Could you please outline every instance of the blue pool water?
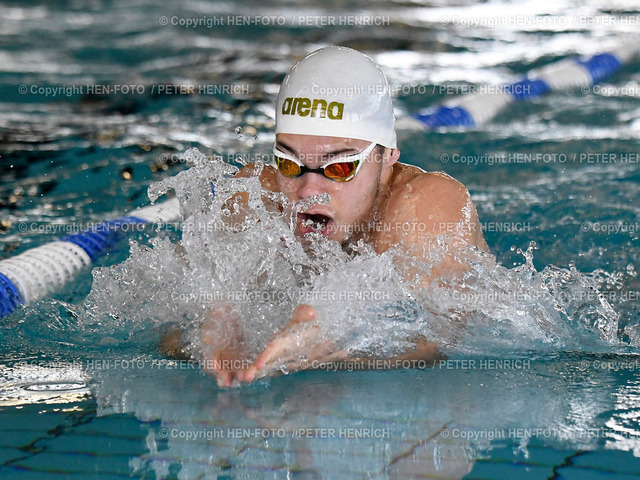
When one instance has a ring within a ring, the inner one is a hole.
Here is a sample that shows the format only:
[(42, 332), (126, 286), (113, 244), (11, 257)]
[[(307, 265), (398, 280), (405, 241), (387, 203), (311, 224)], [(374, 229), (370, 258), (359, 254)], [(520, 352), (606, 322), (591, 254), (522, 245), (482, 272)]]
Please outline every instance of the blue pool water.
[[(197, 286), (167, 273), (178, 266), (147, 250), (131, 253), (125, 240), (96, 266), (126, 265), (83, 275), (54, 295), (0, 320), (0, 477), (5, 478), (611, 478), (640, 478), (639, 282), (636, 275), (639, 244), (640, 60), (636, 59), (595, 88), (557, 93), (509, 106), (489, 123), (470, 131), (418, 131), (401, 123), (398, 131), (402, 160), (428, 170), (447, 172), (467, 186), (477, 206), (487, 241), (501, 268), (479, 265), (487, 291), (501, 286), (506, 295), (476, 305), (464, 304), (473, 321), (467, 331), (439, 332), (444, 339), (456, 338), (448, 359), (428, 369), (345, 372), (310, 371), (268, 379), (240, 389), (220, 390), (196, 363), (171, 360), (157, 352), (163, 313), (152, 293)], [(515, 2), (332, 2), (214, 3), (192, 0), (177, 6), (170, 2), (8, 2), (0, 6), (0, 259), (8, 258), (92, 224), (148, 204), (147, 185), (187, 170), (181, 156), (190, 146), (231, 161), (263, 158), (273, 142), (273, 101), (284, 73), (302, 54), (331, 43), (362, 49), (382, 65), (395, 91), (398, 117), (486, 85), (501, 85), (530, 70), (569, 56), (593, 54), (636, 43), (640, 12), (635, 2)], [(554, 317), (552, 307), (507, 294), (537, 291), (546, 284), (568, 312)], [(130, 237), (147, 247), (155, 236), (177, 243), (181, 231), (175, 224), (156, 232), (149, 226)], [(606, 339), (598, 327), (602, 323), (616, 327)], [(145, 273), (143, 266), (162, 265), (164, 273)], [(452, 305), (441, 299), (434, 309), (446, 310)], [(147, 284), (126, 284), (144, 278)]]

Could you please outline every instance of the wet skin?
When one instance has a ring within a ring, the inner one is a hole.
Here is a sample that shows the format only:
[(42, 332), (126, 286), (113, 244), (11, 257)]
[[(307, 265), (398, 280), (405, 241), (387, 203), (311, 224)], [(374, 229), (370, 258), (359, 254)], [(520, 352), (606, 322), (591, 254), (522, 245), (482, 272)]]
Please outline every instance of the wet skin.
[[(292, 203), (327, 192), (330, 196), (329, 204), (313, 204), (304, 214), (297, 216), (296, 233), (302, 237), (316, 225), (316, 229), (345, 248), (361, 239), (373, 246), (378, 254), (392, 247), (401, 249), (417, 261), (428, 261), (425, 245), (429, 236), (446, 235), (450, 242), (450, 253), (439, 266), (432, 269), (430, 277), (420, 276), (414, 288), (427, 288), (434, 278), (466, 271), (466, 267), (453, 259), (454, 250), (472, 245), (488, 252), (473, 203), (465, 187), (445, 173), (432, 173), (398, 162), (400, 151), (377, 146), (367, 158), (354, 179), (348, 182), (335, 182), (318, 173), (306, 173), (296, 178), (288, 178), (271, 166), (265, 167), (259, 176), (264, 189), (283, 193)], [(222, 309), (212, 309), (210, 320), (203, 328), (202, 336), (204, 345), (210, 347), (212, 353), (209, 373), (215, 376), (220, 386), (226, 387), (253, 380), (276, 370), (282, 364), (290, 371), (299, 370), (303, 357), (306, 365), (314, 362), (349, 362), (346, 352), (335, 350), (330, 342), (321, 341), (317, 324), (321, 319), (312, 305), (298, 305), (288, 323), (253, 361), (244, 363), (242, 368), (227, 368), (230, 359), (246, 359), (249, 353), (242, 350), (242, 341), (234, 327), (240, 320), (221, 313)], [(357, 154), (371, 143), (363, 140), (288, 134), (277, 134), (276, 145), (279, 150), (298, 159), (309, 168), (317, 168), (341, 155)], [(414, 339), (416, 348), (396, 358), (432, 360), (439, 357), (436, 346), (423, 339)], [(255, 167), (248, 165), (239, 175), (250, 176)], [(223, 339), (215, 333), (223, 323), (226, 333)], [(415, 273), (408, 269), (407, 276), (415, 280)], [(371, 228), (377, 224), (387, 228)], [(421, 228), (406, 228), (417, 225)]]

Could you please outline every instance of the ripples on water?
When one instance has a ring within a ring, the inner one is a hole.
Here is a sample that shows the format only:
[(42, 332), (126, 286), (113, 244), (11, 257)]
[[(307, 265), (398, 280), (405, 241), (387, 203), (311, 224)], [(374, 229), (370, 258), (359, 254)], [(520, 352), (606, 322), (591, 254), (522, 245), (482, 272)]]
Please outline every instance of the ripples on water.
[[(152, 199), (170, 188), (176, 190), (184, 217), (181, 247), (168, 240), (152, 240), (153, 248), (133, 246), (131, 257), (114, 268), (94, 270), (94, 284), (86, 304), (97, 320), (119, 318), (132, 322), (181, 324), (196, 335), (191, 338), (197, 353), (201, 346), (197, 335), (212, 305), (228, 303), (242, 321), (242, 334), (255, 356), (300, 303), (310, 303), (317, 307), (325, 340), (337, 339), (340, 346), (355, 353), (390, 355), (403, 350), (417, 334), (434, 341), (447, 353), (484, 353), (505, 350), (611, 348), (617, 341), (618, 315), (596, 289), (596, 280), (573, 269), (565, 269), (551, 266), (538, 273), (532, 263), (533, 245), (524, 255), (527, 263), (511, 271), (495, 263), (493, 256), (470, 250), (459, 255), (473, 267), (461, 280), (415, 291), (394, 263), (394, 250), (379, 255), (361, 244), (355, 257), (344, 252), (337, 243), (327, 241), (324, 237), (314, 238), (305, 250), (294, 237), (286, 214), (269, 212), (262, 203), (259, 179), (228, 179), (233, 169), (220, 159), (208, 158), (194, 149), (184, 156), (195, 167), (150, 188)], [(238, 224), (229, 201), (237, 191), (248, 191), (250, 213)], [(429, 264), (437, 266), (448, 245), (444, 237), (433, 243)], [(361, 292), (377, 295), (373, 302), (369, 297), (352, 300), (345, 294)], [(428, 274), (424, 266), (405, 258), (417, 271)], [(216, 196), (211, 195), (211, 185), (215, 186)]]
[[(593, 372), (562, 352), (601, 353), (632, 361), (640, 338), (637, 275), (639, 207), (637, 163), (487, 163), (442, 162), (442, 155), (492, 156), (546, 154), (571, 158), (587, 153), (637, 154), (640, 112), (637, 59), (602, 85), (627, 88), (613, 93), (557, 93), (510, 107), (486, 126), (468, 133), (399, 131), (402, 160), (430, 170), (444, 170), (467, 185), (475, 201), (493, 257), (469, 253), (472, 269), (459, 292), (444, 287), (418, 293), (410, 290), (393, 267), (390, 254), (375, 257), (365, 249), (351, 262), (333, 245), (320, 241), (315, 259), (296, 247), (284, 219), (257, 208), (261, 222), (248, 223), (244, 232), (207, 234), (183, 228), (183, 248), (177, 247), (179, 232), (138, 235), (129, 255), (125, 246), (100, 263), (88, 301), (90, 274), (51, 299), (22, 310), (2, 325), (4, 355), (13, 363), (29, 352), (45, 351), (44, 359), (87, 357), (98, 351), (104, 358), (156, 358), (155, 348), (161, 329), (177, 323), (191, 332), (195, 352), (199, 351), (198, 327), (213, 291), (268, 291), (275, 303), (253, 298), (237, 307), (251, 319), (246, 327), (255, 353), (287, 317), (299, 296), (329, 289), (332, 283), (387, 292), (383, 309), (360, 302), (322, 303), (325, 332), (356, 351), (400, 348), (407, 337), (420, 332), (438, 340), (450, 355), (515, 353), (523, 358), (548, 358), (550, 363), (533, 372), (515, 372), (508, 380), (486, 371), (471, 388), (466, 373), (409, 372), (389, 377), (376, 395), (366, 376), (335, 377), (335, 391), (382, 399), (353, 415), (387, 418), (389, 390), (430, 399), (428, 412), (418, 404), (397, 406), (409, 418), (431, 419), (429, 431), (437, 432), (454, 415), (461, 424), (482, 426), (562, 423), (564, 429), (587, 427), (600, 414), (625, 435), (639, 429), (630, 412), (637, 388), (633, 380), (605, 370), (587, 382)], [(4, 258), (53, 239), (44, 226), (102, 221), (146, 203), (148, 185), (186, 170), (183, 154), (190, 146), (241, 164), (269, 153), (273, 135), (273, 103), (281, 79), (293, 62), (309, 51), (327, 44), (341, 44), (364, 50), (381, 64), (398, 94), (396, 106), (398, 117), (448, 98), (442, 85), (462, 89), (506, 82), (527, 71), (572, 54), (590, 54), (637, 42), (637, 16), (636, 2), (525, 2), (476, 4), (472, 2), (312, 4), (217, 3), (190, 1), (177, 5), (160, 2), (6, 4), (0, 7), (0, 165), (1, 253)], [(174, 405), (173, 392), (193, 389), (192, 400), (208, 406), (212, 392), (193, 375), (151, 375), (90, 371), (99, 387), (97, 397), (103, 411), (134, 412), (141, 419), (203, 421), (192, 404)], [(221, 166), (202, 165), (166, 182), (179, 192), (191, 221), (218, 222), (220, 200), (209, 197), (207, 177), (219, 177)], [(310, 425), (313, 414), (335, 408), (318, 401), (310, 410), (307, 392), (290, 393), (286, 383), (283, 395), (299, 408), (276, 410), (235, 404), (235, 397), (219, 398), (239, 424), (249, 412), (268, 422), (287, 411), (292, 425)], [(161, 26), (160, 18), (225, 18), (229, 15), (284, 15), (286, 26)], [(293, 26), (295, 17), (323, 15), (382, 16), (388, 24), (364, 28)], [(81, 399), (86, 378), (71, 368), (66, 376), (53, 376), (43, 390), (66, 387)], [(23, 386), (39, 386), (37, 371), (16, 368), (10, 395), (28, 397)], [(241, 87), (208, 95), (161, 90), (162, 85), (223, 85)], [(485, 409), (496, 400), (482, 385), (489, 385), (505, 399), (493, 412)], [(638, 448), (631, 437), (608, 439), (621, 449)], [(279, 392), (277, 379), (262, 399), (277, 405)], [(636, 225), (610, 234), (595, 229), (599, 225)], [(210, 458), (191, 443), (183, 458)], [(114, 85), (143, 86), (134, 93), (113, 92)], [(521, 227), (501, 232), (494, 225), (506, 221)], [(239, 182), (259, 197), (255, 179)], [(47, 88), (83, 87), (47, 95)], [(404, 428), (399, 437), (420, 440)], [(465, 326), (452, 325), (451, 317), (465, 319)], [(539, 398), (540, 412), (525, 396)]]
[[(508, 81), (521, 73), (567, 55), (594, 53), (625, 44), (633, 37), (633, 4), (579, 6), (570, 2), (552, 7), (532, 3), (401, 5), (371, 4), (338, 10), (342, 16), (382, 17), (384, 25), (368, 29), (299, 27), (302, 16), (310, 23), (327, 14), (326, 7), (307, 5), (292, 9), (245, 4), (230, 11), (229, 6), (190, 2), (168, 15), (169, 26), (159, 25), (168, 9), (156, 3), (132, 7), (117, 3), (101, 14), (99, 4), (64, 8), (60, 5), (3, 6), (4, 39), (13, 46), (3, 52), (4, 62), (2, 137), (5, 181), (2, 187), (6, 217), (3, 243), (6, 256), (49, 240), (43, 229), (50, 223), (98, 221), (143, 203), (147, 184), (185, 166), (180, 155), (190, 144), (222, 154), (225, 159), (251, 160), (264, 157), (272, 138), (273, 100), (281, 77), (293, 61), (305, 52), (324, 43), (341, 43), (363, 49), (381, 63), (398, 94), (398, 116), (446, 98), (443, 85), (453, 86), (455, 91)], [(523, 262), (512, 246), (525, 250), (532, 239), (538, 244), (533, 257), (539, 271), (547, 264), (566, 266), (573, 262), (580, 272), (596, 271), (596, 280), (604, 279), (598, 268), (619, 277), (608, 297), (628, 324), (638, 314), (623, 294), (636, 285), (634, 263), (638, 232), (609, 235), (579, 228), (599, 222), (635, 222), (639, 209), (630, 199), (638, 197), (635, 164), (487, 164), (483, 156), (539, 154), (573, 156), (588, 153), (635, 153), (639, 109), (628, 96), (553, 94), (531, 103), (513, 106), (485, 128), (468, 134), (401, 131), (403, 159), (431, 170), (444, 169), (467, 185), (476, 201), (491, 249), (507, 268)], [(229, 25), (229, 15), (249, 15), (281, 15), (286, 25), (245, 28)], [(201, 95), (175, 91), (178, 85), (234, 86), (233, 94)], [(635, 86), (634, 62), (616, 77), (616, 86)], [(481, 158), (479, 165), (440, 161), (442, 154)], [(498, 223), (507, 220), (517, 226), (514, 232), (495, 231)], [(47, 88), (73, 88), (68, 93), (45, 94)], [(39, 229), (18, 230), (23, 222), (35, 222)], [(196, 29), (178, 25), (188, 19), (201, 23)], [(103, 200), (95, 203), (94, 191), (104, 191)]]

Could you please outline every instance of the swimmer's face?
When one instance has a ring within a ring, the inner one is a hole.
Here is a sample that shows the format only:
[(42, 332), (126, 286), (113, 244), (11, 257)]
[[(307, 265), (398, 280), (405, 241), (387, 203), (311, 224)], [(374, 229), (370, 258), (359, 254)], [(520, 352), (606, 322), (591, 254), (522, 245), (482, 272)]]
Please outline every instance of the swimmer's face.
[[(396, 161), (391, 161), (388, 155), (381, 155), (382, 148), (375, 148), (363, 162), (356, 176), (348, 182), (339, 182), (331, 180), (320, 173), (308, 172), (296, 178), (288, 178), (278, 171), (277, 178), (279, 189), (293, 203), (312, 196), (328, 193), (332, 200), (327, 204), (314, 204), (303, 214), (298, 215), (296, 228), (298, 234), (304, 234), (314, 231), (319, 231), (329, 238), (343, 244), (362, 233), (364, 226), (373, 218), (380, 196), (383, 179), (389, 177), (391, 165)], [(294, 156), (300, 163), (310, 168), (319, 168), (331, 161), (350, 155), (358, 154), (367, 148), (372, 142), (361, 140), (332, 137), (291, 134), (281, 133), (276, 136), (276, 148), (285, 154)]]

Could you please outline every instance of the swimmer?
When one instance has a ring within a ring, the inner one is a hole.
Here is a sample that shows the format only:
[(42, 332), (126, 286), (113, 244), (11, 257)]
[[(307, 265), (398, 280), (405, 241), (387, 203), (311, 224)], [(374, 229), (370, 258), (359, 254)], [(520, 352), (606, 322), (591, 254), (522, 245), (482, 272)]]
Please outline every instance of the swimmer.
[[(398, 161), (400, 154), (396, 141), (395, 122), (389, 85), (382, 70), (371, 58), (350, 48), (333, 46), (314, 51), (294, 65), (283, 81), (276, 103), (276, 140), (274, 148), (275, 165), (265, 167), (259, 175), (264, 189), (283, 193), (292, 203), (328, 192), (331, 200), (326, 204), (314, 204), (308, 210), (297, 215), (296, 234), (302, 238), (313, 231), (338, 242), (346, 249), (362, 239), (380, 253), (392, 247), (401, 249), (414, 258), (426, 261), (425, 235), (447, 235), (454, 250), (471, 246), (487, 251), (475, 207), (466, 188), (445, 173), (430, 173)], [(242, 370), (215, 368), (210, 371), (221, 386), (250, 382), (276, 365), (287, 364), (289, 371), (295, 371), (304, 352), (306, 362), (348, 362), (345, 352), (333, 351), (332, 346), (314, 341), (318, 329), (312, 326), (314, 321), (322, 321), (312, 305), (298, 305), (287, 325), (268, 345), (248, 367)], [(211, 325), (203, 327), (203, 341), (216, 351), (213, 365), (229, 365), (224, 360), (244, 359), (241, 339), (234, 337), (233, 325), (240, 320), (231, 318), (223, 308), (214, 308), (210, 317)], [(423, 278), (417, 288), (427, 288), (432, 278), (463, 271), (465, 267), (454, 260), (452, 250), (438, 267), (431, 269), (431, 278)], [(438, 355), (435, 345), (416, 339), (416, 349), (397, 358), (406, 359), (435, 359)], [(254, 165), (247, 165), (238, 175), (249, 176), (254, 170)], [(220, 323), (225, 325), (226, 335), (220, 335)]]

